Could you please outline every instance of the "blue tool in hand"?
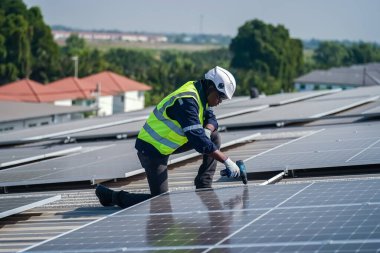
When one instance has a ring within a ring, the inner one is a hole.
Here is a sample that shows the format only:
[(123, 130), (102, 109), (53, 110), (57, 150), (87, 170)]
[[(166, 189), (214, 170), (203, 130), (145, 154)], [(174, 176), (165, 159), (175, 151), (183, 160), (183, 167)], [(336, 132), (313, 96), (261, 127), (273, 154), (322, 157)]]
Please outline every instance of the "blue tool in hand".
[[(243, 183), (246, 184), (247, 184), (248, 181), (247, 176), (246, 168), (244, 163), (243, 160), (237, 160), (236, 163), (240, 170), (240, 177)], [(226, 169), (222, 170), (221, 169), (220, 174), (221, 176), (225, 176), (230, 177), (231, 175), (231, 174), (230, 170)]]

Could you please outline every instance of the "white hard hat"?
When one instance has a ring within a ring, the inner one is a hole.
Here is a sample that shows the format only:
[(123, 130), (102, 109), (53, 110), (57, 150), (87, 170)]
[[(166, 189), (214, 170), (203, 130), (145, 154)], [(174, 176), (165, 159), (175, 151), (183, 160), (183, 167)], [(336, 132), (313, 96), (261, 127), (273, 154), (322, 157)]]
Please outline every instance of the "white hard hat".
[(235, 91), (236, 87), (236, 83), (235, 79), (231, 73), (225, 69), (218, 66), (216, 66), (216, 67), (208, 71), (205, 75), (205, 79), (212, 80), (215, 85), (216, 89), (220, 92), (224, 93), (228, 99), (231, 99)]

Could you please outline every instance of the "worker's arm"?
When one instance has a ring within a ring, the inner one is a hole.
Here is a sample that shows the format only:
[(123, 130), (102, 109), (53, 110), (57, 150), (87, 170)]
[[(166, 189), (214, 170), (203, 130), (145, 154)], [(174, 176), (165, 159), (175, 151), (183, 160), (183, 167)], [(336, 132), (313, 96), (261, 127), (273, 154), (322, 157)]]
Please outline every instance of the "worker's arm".
[[(230, 176), (238, 177), (240, 173), (239, 167), (230, 159), (222, 152), (219, 150), (206, 134), (205, 130), (199, 121), (198, 114), (198, 110), (199, 110), (197, 102), (192, 98), (186, 98), (177, 100), (172, 107), (167, 110), (168, 116), (178, 121), (182, 128), (189, 142), (197, 152), (209, 155), (218, 161), (224, 164), (229, 171), (230, 169)], [(216, 118), (215, 121), (209, 119), (209, 123), (206, 123), (206, 128), (210, 129), (210, 133), (216, 129), (217, 125), (215, 126)]]
[[(199, 120), (198, 115), (199, 110), (197, 102), (194, 98), (181, 98), (176, 101), (171, 107), (167, 109), (167, 113), (169, 117), (177, 121), (181, 126), (191, 146), (198, 152), (204, 154), (210, 154), (218, 149), (212, 141), (206, 136), (205, 131)], [(215, 130), (215, 126), (210, 122), (208, 126), (213, 131)], [(219, 156), (218, 161), (220, 161), (222, 157)]]
[(222, 163), (224, 163), (228, 158), (224, 153), (219, 150), (216, 150), (212, 152), (208, 155), (210, 156), (216, 160)]
[(212, 109), (210, 108), (204, 112), (204, 124), (205, 129), (208, 129), (212, 131), (210, 132), (216, 131), (214, 130), (218, 129), (218, 123)]

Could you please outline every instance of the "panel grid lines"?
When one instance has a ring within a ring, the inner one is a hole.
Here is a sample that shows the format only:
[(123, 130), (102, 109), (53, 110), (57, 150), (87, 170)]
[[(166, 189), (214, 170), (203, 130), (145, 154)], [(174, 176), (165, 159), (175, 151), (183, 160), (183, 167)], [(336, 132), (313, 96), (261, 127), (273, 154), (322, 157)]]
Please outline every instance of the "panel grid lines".
[(380, 179), (362, 180), (261, 186), (234, 187), (192, 192), (178, 192), (165, 194), (106, 218), (31, 249), (27, 252), (105, 252), (128, 251), (223, 252), (317, 252), (343, 251), (377, 252), (380, 248)]
[[(313, 185), (313, 183), (306, 186), (285, 200), (269, 210), (258, 217), (236, 231), (225, 238), (223, 239), (219, 242), (215, 244), (216, 246), (221, 244), (227, 240), (240, 232), (245, 229), (245, 228), (250, 226), (257, 221), (258, 221), (274, 210), (278, 207), (285, 203), (308, 188), (309, 187)], [(211, 248), (203, 252), (208, 252), (214, 248), (212, 246)]]
[(246, 166), (248, 173), (272, 171), (296, 170), (303, 169), (332, 168), (352, 166), (364, 166), (376, 164), (380, 164), (380, 131), (378, 131), (380, 125), (377, 121), (372, 123), (356, 124), (327, 128), (323, 131), (294, 140), (265, 152), (246, 159)]

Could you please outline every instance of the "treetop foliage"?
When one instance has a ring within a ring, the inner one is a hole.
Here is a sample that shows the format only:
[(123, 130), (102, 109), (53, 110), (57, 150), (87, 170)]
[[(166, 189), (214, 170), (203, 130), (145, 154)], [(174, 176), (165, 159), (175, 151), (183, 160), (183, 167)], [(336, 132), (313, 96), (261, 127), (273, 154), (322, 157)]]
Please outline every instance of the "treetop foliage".
[(262, 92), (269, 94), (292, 90), (292, 81), (299, 75), (316, 68), (327, 68), (369, 62), (380, 61), (380, 50), (378, 45), (367, 43), (354, 43), (350, 44), (326, 41), (318, 44), (315, 50), (304, 64), (305, 57), (302, 43), (299, 39), (291, 38), (288, 29), (282, 25), (275, 26), (256, 19), (248, 21), (239, 28), (237, 36), (233, 38), (228, 48), (214, 50), (194, 52), (188, 52), (161, 50), (142, 50), (112, 49), (105, 51), (90, 48), (83, 39), (74, 34), (67, 39), (65, 45), (59, 47), (53, 39), (50, 27), (44, 23), (43, 16), (38, 7), (32, 7), (28, 9), (22, 0), (0, 0), (0, 85), (24, 78), (28, 78), (43, 83), (51, 82), (61, 78), (74, 75), (73, 55), (79, 58), (78, 75), (82, 77), (107, 70), (115, 72), (152, 86), (153, 90), (145, 94), (147, 106), (158, 103), (162, 98), (187, 81), (192, 80), (202, 79), (205, 72), (217, 65), (230, 70), (237, 80), (237, 95), (248, 95), (251, 87), (255, 86)]

